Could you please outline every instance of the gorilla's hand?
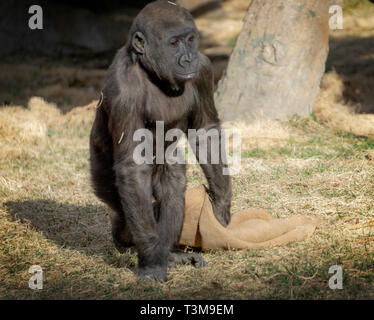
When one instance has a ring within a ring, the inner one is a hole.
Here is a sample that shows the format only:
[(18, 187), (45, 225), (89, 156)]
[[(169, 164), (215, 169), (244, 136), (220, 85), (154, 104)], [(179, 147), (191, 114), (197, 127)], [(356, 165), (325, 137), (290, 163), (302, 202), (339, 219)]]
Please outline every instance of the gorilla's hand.
[(227, 226), (230, 220), (230, 215), (231, 217), (230, 210), (230, 202), (213, 200), (212, 203), (214, 213), (218, 221), (225, 227)]

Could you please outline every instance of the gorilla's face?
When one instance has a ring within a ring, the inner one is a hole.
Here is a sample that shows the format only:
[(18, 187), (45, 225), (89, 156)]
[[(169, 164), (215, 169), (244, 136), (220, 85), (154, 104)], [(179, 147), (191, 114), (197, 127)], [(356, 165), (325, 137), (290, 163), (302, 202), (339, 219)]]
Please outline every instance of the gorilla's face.
[(166, 66), (165, 71), (169, 71), (175, 79), (183, 81), (195, 78), (198, 73), (198, 34), (196, 29), (191, 26), (185, 26), (178, 29), (172, 29), (165, 33), (162, 39), (162, 44), (158, 47), (160, 63), (162, 66)]
[(144, 28), (138, 20), (136, 25), (139, 29), (133, 33), (131, 43), (133, 48), (138, 56), (142, 66), (149, 72), (156, 75), (159, 79), (168, 81), (176, 88), (179, 84), (185, 82), (198, 76), (198, 68), (199, 64), (198, 57), (198, 44), (199, 36), (194, 21), (188, 12), (182, 11), (183, 15), (174, 16), (167, 16), (164, 11), (162, 16), (159, 15), (153, 22), (151, 18), (149, 18)]

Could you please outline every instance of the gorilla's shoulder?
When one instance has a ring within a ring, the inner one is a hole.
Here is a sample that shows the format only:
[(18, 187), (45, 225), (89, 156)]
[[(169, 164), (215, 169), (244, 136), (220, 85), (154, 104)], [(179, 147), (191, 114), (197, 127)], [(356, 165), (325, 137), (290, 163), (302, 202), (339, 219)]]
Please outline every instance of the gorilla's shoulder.
[[(126, 76), (131, 70), (131, 66), (133, 65), (131, 58), (127, 52), (127, 48), (126, 47), (122, 47), (122, 48), (118, 50), (114, 58), (112, 63), (109, 68), (107, 72), (107, 80), (111, 81), (110, 80), (111, 78), (118, 77), (118, 75)], [(115, 79), (124, 81), (126, 79), (124, 78), (120, 79)]]
[(107, 72), (104, 86), (103, 91), (104, 96), (109, 96), (113, 98), (120, 98), (121, 102), (125, 103), (125, 100), (135, 100), (136, 96), (140, 95), (142, 86), (141, 80), (139, 76), (139, 71), (136, 64), (131, 61), (131, 57), (128, 55), (126, 47), (122, 47), (117, 53), (114, 59)]

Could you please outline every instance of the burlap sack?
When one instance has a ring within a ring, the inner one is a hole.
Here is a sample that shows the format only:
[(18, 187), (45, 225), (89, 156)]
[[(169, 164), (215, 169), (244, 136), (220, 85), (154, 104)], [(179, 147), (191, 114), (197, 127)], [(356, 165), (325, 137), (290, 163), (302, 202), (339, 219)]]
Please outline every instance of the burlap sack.
[(282, 219), (276, 219), (271, 216), (264, 210), (251, 209), (242, 211), (233, 215), (229, 225), (225, 228), (216, 220), (209, 197), (205, 192), (205, 188), (203, 186), (187, 190), (186, 195), (186, 202), (185, 219), (179, 244), (187, 246), (198, 247), (205, 249), (230, 249), (261, 248), (279, 245), (284, 245), (291, 242), (305, 240), (313, 234), (317, 225), (321, 224), (321, 219), (317, 217), (298, 216)]

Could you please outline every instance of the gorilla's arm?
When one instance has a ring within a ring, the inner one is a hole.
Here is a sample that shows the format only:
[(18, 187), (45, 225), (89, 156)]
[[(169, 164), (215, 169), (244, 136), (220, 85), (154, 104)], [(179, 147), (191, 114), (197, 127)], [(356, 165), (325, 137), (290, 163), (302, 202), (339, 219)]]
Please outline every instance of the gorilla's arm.
[(150, 277), (160, 281), (166, 281), (166, 268), (169, 252), (167, 247), (162, 243), (157, 230), (157, 223), (154, 215), (152, 203), (152, 164), (137, 164), (134, 160), (134, 150), (138, 143), (133, 138), (135, 131), (144, 127), (142, 99), (139, 99), (141, 85), (137, 79), (135, 69), (129, 70), (129, 64), (128, 59), (123, 57), (120, 51), (114, 62), (114, 67), (109, 70), (107, 84), (103, 91), (104, 95), (112, 98), (109, 103), (103, 106), (108, 114), (108, 130), (112, 139), (113, 151), (113, 170), (115, 178), (115, 184), (123, 213), (134, 243), (137, 249), (139, 262), (138, 267), (139, 277), (144, 278)]
[[(195, 83), (199, 96), (198, 101), (189, 119), (189, 127), (197, 130), (202, 129), (208, 130), (213, 129), (219, 131), (219, 152), (221, 153), (221, 130), (220, 121), (215, 107), (213, 94), (214, 90), (214, 81), (211, 63), (207, 57), (201, 53), (199, 54), (200, 66), (199, 77)], [(230, 222), (230, 210), (232, 193), (231, 186), (231, 179), (229, 175), (223, 175), (223, 168), (228, 166), (223, 163), (221, 155), (218, 154), (219, 164), (211, 164), (211, 155), (210, 138), (208, 138), (207, 153), (207, 164), (200, 164), (207, 179), (209, 186), (209, 193), (212, 200), (215, 215), (222, 225), (225, 226)], [(197, 137), (196, 142), (196, 148), (195, 155), (200, 163), (199, 147), (199, 140)]]

